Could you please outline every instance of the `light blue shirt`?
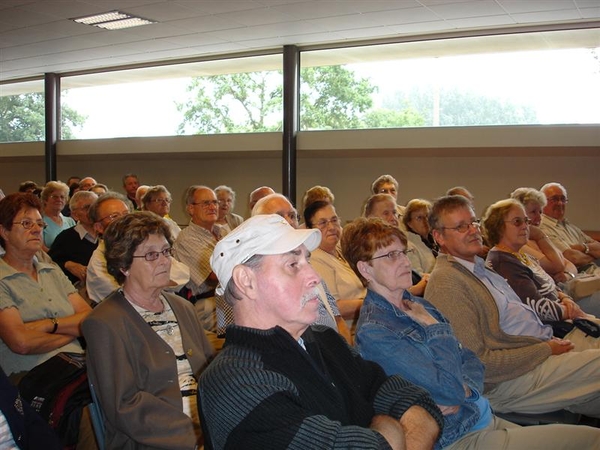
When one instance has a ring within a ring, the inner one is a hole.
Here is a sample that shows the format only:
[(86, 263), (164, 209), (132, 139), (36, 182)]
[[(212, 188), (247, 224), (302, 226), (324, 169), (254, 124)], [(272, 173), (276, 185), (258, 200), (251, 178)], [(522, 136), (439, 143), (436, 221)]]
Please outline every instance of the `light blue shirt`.
[(499, 311), (499, 322), (500, 328), (508, 335), (531, 336), (543, 340), (548, 340), (552, 338), (553, 332), (551, 326), (542, 324), (537, 315), (529, 306), (523, 303), (505, 279), (495, 272), (487, 268), (483, 259), (476, 256), (474, 263), (461, 259), (455, 256), (456, 261), (462, 265), (475, 275), (488, 289), (492, 295), (495, 301)]

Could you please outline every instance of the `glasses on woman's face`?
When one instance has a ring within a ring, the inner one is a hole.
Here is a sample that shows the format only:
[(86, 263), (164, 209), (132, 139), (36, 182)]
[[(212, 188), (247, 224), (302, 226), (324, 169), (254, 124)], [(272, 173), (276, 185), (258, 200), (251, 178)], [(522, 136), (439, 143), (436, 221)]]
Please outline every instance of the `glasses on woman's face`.
[(32, 221), (34, 220), (28, 219), (22, 219), (21, 221), (17, 222), (13, 222), (13, 224), (18, 224), (22, 226), (23, 226), (23, 228), (27, 230), (32, 229), (34, 225), (36, 225), (43, 230), (47, 227), (47, 224), (42, 220)]
[(383, 189), (379, 189), (379, 193), (382, 194), (386, 194), (395, 195), (397, 192), (398, 191), (394, 188), (381, 188)]
[(172, 201), (171, 199), (165, 198), (157, 198), (150, 200), (150, 201), (157, 204), (162, 204), (166, 205), (171, 203)]
[(160, 257), (161, 253), (164, 257), (168, 258), (172, 256), (173, 252), (172, 246), (161, 251), (152, 251), (148, 252), (143, 255), (133, 255), (133, 258), (143, 258), (147, 261), (153, 261), (157, 260)]
[(506, 220), (503, 222), (510, 223), (516, 227), (520, 227), (524, 224), (530, 225), (531, 221), (528, 217), (516, 217), (510, 220)]
[(48, 197), (53, 200), (57, 200), (66, 201), (66, 197), (67, 198), (65, 195), (61, 195), (53, 194)]
[(410, 253), (412, 253), (412, 249), (406, 249), (402, 250), (397, 250), (391, 251), (386, 254), (375, 257), (370, 259), (370, 261), (371, 261), (382, 258), (388, 258), (393, 261), (399, 259), (403, 256), (407, 257), (406, 256)]
[(320, 220), (314, 224), (316, 227), (323, 230), (327, 228), (330, 223), (335, 227), (339, 225), (339, 217), (335, 216), (329, 219), (324, 219)]

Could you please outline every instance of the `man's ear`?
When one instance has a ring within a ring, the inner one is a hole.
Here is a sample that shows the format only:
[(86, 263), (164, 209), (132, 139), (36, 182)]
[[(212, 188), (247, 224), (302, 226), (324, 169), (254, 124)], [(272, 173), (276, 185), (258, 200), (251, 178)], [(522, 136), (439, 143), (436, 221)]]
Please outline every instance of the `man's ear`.
[(437, 244), (441, 247), (443, 244), (444, 239), (443, 234), (440, 230), (436, 229), (433, 229), (431, 232), (432, 235)]
[(257, 294), (257, 278), (255, 273), (250, 267), (243, 265), (238, 265), (234, 267), (232, 274), (232, 279), (238, 288), (241, 293), (246, 297), (251, 298), (256, 298)]
[(104, 230), (101, 224), (102, 223), (96, 222), (93, 225), (94, 228), (96, 232), (101, 236)]

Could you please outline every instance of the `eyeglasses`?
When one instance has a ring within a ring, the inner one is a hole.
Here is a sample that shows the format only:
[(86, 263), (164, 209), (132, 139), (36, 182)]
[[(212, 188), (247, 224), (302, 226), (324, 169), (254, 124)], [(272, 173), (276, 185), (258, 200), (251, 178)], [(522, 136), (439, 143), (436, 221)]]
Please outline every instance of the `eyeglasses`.
[(153, 261), (157, 260), (160, 257), (161, 253), (164, 257), (168, 258), (172, 256), (173, 254), (173, 249), (174, 248), (170, 247), (160, 251), (154, 251), (148, 252), (143, 255), (133, 255), (133, 258), (145, 258), (146, 261)]
[(516, 227), (520, 227), (524, 224), (530, 225), (531, 221), (528, 217), (516, 217), (512, 219), (503, 221), (506, 223), (510, 223)]
[(161, 198), (158, 198), (150, 200), (150, 202), (155, 203), (165, 204), (169, 204), (173, 201), (171, 199)]
[(27, 230), (32, 229), (34, 225), (37, 225), (39, 228), (44, 229), (48, 226), (47, 225), (43, 220), (34, 221), (29, 219), (22, 219), (21, 221), (17, 222), (13, 222), (13, 224), (18, 224), (22, 226), (23, 226), (23, 228)]
[(229, 198), (228, 199), (224, 199), (218, 200), (219, 204), (233, 204), (233, 200)]
[(127, 215), (129, 212), (130, 211), (125, 211), (123, 212), (116, 212), (102, 218), (98, 220), (98, 222), (102, 222), (106, 220), (107, 218), (111, 222), (120, 217)]
[(427, 218), (429, 217), (420, 215), (418, 216), (413, 216), (412, 219), (420, 222), (423, 221), (427, 221)]
[(560, 195), (556, 195), (547, 198), (548, 202), (556, 203), (561, 202), (566, 204), (567, 202), (568, 204), (568, 199), (566, 196)]
[(476, 229), (480, 229), (481, 226), (479, 218), (468, 223), (462, 223), (457, 226), (453, 227), (441, 227), (442, 230), (453, 230), (463, 234), (465, 233), (472, 227)]
[(315, 223), (315, 226), (320, 229), (326, 229), (329, 223), (331, 223), (334, 227), (339, 225), (339, 221), (340, 221), (339, 217), (335, 216), (330, 219), (325, 219), (318, 221), (320, 222)]
[(381, 194), (396, 194), (397, 192), (397, 190), (393, 188), (389, 189), (380, 189), (379, 192)]
[(50, 195), (49, 198), (55, 200), (66, 200), (66, 196), (62, 195), (58, 195), (52, 194), (54, 195)]
[(286, 212), (280, 211), (276, 212), (276, 214), (284, 218), (287, 218), (293, 221), (297, 221), (299, 220), (299, 216), (297, 212), (298, 211), (293, 210), (292, 211), (288, 211)]
[(369, 260), (371, 261), (382, 258), (388, 258), (391, 260), (396, 260), (400, 258), (401, 256), (405, 256), (405, 257), (410, 253), (412, 253), (412, 249), (406, 249), (402, 250), (397, 250), (391, 251), (386, 254), (372, 258)]
[(88, 204), (76, 208), (72, 208), (72, 211), (77, 210), (82, 210), (86, 211), (90, 209), (91, 205), (92, 204)]
[(211, 206), (218, 206), (219, 203), (218, 200), (202, 200), (204, 201), (190, 203), (195, 206), (199, 205), (203, 207), (204, 208), (208, 208)]

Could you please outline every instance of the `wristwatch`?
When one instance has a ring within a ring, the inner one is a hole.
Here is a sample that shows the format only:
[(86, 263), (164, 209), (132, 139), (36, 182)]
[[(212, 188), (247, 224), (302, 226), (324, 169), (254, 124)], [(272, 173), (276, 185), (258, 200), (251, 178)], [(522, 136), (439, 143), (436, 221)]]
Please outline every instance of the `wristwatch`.
[(583, 252), (586, 254), (589, 254), (589, 246), (585, 242), (583, 243), (582, 244), (584, 248)]
[(57, 318), (54, 317), (50, 318), (50, 319), (53, 325), (53, 329), (49, 332), (52, 334), (54, 334), (57, 330), (58, 326), (58, 322)]

